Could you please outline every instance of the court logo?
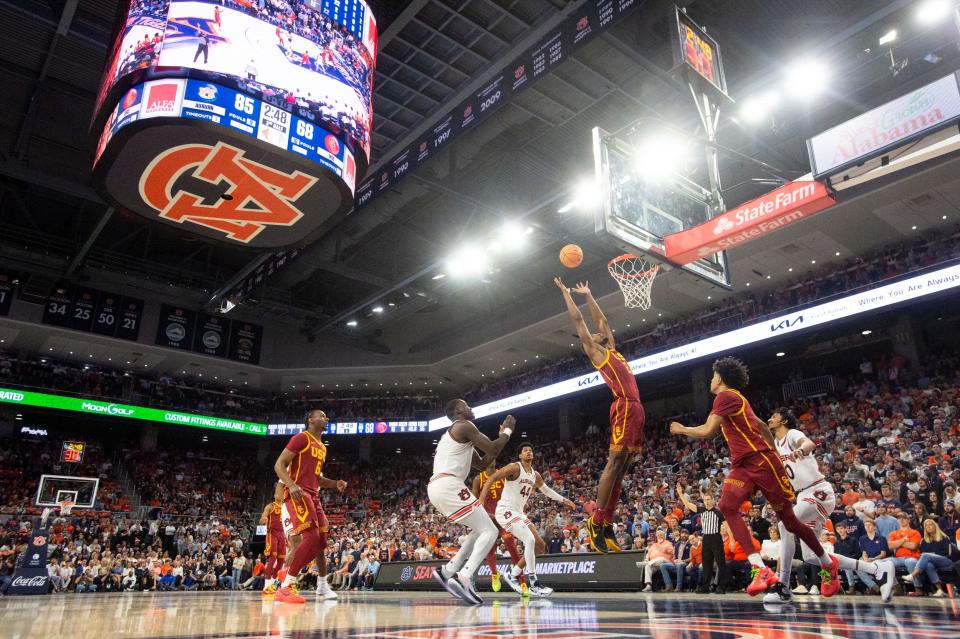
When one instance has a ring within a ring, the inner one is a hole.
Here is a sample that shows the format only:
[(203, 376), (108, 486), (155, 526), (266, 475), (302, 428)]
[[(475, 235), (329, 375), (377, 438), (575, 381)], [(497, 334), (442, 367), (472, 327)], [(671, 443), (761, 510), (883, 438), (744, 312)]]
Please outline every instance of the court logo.
[[(298, 171), (288, 174), (246, 158), (242, 150), (219, 141), (215, 146), (191, 144), (174, 147), (158, 155), (146, 168), (140, 178), (139, 191), (145, 203), (157, 210), (161, 218), (180, 223), (188, 222), (223, 233), (227, 239), (247, 244), (270, 226), (294, 226), (305, 214), (294, 204), (317, 182), (316, 178)], [(229, 186), (222, 197), (213, 204), (204, 204), (204, 197), (181, 188), (174, 192), (175, 183), (184, 175), (213, 184), (225, 183)]]
[(402, 571), (400, 577), (401, 581), (409, 581), (412, 576), (414, 571), (414, 567), (408, 564)]

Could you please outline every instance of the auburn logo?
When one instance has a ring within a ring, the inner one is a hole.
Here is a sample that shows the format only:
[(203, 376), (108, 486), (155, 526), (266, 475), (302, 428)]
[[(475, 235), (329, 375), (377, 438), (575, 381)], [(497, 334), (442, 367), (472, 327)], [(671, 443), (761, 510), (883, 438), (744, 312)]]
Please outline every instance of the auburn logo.
[[(140, 178), (139, 191), (144, 201), (159, 212), (160, 217), (180, 223), (188, 222), (223, 232), (228, 239), (248, 243), (270, 225), (291, 226), (303, 217), (303, 212), (294, 206), (295, 202), (317, 182), (317, 178), (298, 171), (288, 174), (245, 158), (241, 149), (220, 142), (215, 145), (191, 144), (174, 147), (158, 155), (146, 168)], [(202, 196), (182, 190), (173, 192), (175, 182), (185, 174), (191, 174), (194, 178), (215, 184), (225, 181), (229, 186), (223, 197), (211, 205), (205, 204)]]

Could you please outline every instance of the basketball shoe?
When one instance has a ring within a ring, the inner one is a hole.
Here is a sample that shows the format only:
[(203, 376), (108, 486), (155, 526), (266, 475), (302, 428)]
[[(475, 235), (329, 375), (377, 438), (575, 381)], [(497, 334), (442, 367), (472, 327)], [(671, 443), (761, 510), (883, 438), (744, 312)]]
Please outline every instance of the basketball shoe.
[(448, 593), (457, 598), (461, 596), (450, 586), (449, 579), (444, 572), (442, 565), (435, 568), (433, 575), (435, 579)]
[(839, 563), (836, 557), (831, 556), (831, 563), (830, 567), (823, 567), (820, 572), (821, 581), (820, 594), (824, 597), (831, 597), (838, 592), (840, 588), (839, 569)]
[(502, 587), (501, 584), (500, 575), (498, 572), (491, 575), (491, 587), (494, 592), (500, 592)]
[(755, 596), (760, 593), (765, 591), (772, 586), (780, 581), (777, 576), (769, 567), (765, 565), (761, 568), (754, 566), (751, 570), (752, 581), (747, 588), (747, 593), (751, 596)]
[(483, 603), (483, 601), (476, 591), (473, 581), (472, 576), (461, 571), (449, 579), (447, 583), (452, 591), (457, 593), (457, 595), (467, 603), (478, 605)]
[(793, 600), (793, 596), (789, 589), (782, 583), (779, 581), (771, 587), (763, 597), (763, 603), (768, 604), (782, 604), (789, 603)]
[(276, 593), (274, 600), (278, 603), (303, 604), (306, 600), (299, 593), (296, 584), (290, 584), (289, 586), (280, 588)]
[(326, 579), (322, 576), (318, 578), (318, 582), (316, 590), (316, 594), (320, 599), (329, 600), (337, 600), (338, 596), (330, 587)]
[(269, 584), (266, 585), (262, 591), (262, 597), (274, 597), (277, 592), (277, 584), (272, 579)]
[(604, 529), (603, 525), (598, 525), (594, 523), (591, 517), (586, 520), (586, 528), (592, 549), (601, 554), (607, 554), (608, 551), (604, 534)]
[(521, 583), (518, 577), (512, 574), (511, 570), (508, 570), (500, 575), (502, 582), (506, 583), (508, 587), (518, 594), (522, 593)]
[(612, 524), (604, 524), (603, 533), (605, 544), (607, 550), (614, 553), (619, 553), (623, 551), (616, 541), (615, 534)]

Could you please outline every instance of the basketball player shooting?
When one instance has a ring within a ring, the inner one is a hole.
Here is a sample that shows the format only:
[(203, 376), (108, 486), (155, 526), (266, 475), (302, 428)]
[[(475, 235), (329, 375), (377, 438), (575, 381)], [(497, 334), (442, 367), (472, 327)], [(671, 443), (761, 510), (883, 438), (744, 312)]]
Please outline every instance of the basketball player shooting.
[[(471, 604), (481, 604), (482, 600), (477, 593), (474, 584), (474, 575), (498, 537), (498, 529), (484, 510), (481, 503), (464, 483), (471, 469), (482, 470), (490, 466), (508, 442), (516, 422), (512, 415), (508, 415), (500, 426), (499, 437), (492, 441), (479, 431), (473, 422), (474, 412), (463, 399), (454, 399), (446, 404), (446, 414), (452, 424), (439, 440), (434, 457), (433, 473), (427, 488), (430, 503), (451, 522), (465, 526), (470, 530), (457, 553), (446, 565), (436, 568), (433, 576), (451, 594)], [(484, 453), (482, 458), (477, 451)]]
[(283, 567), (286, 551), (286, 544), (283, 523), (283, 510), (284, 484), (278, 480), (275, 485), (274, 500), (265, 506), (260, 518), (259, 523), (268, 527), (265, 541), (264, 555), (267, 559), (264, 571), (265, 582), (262, 595), (266, 597), (274, 596), (277, 591), (277, 584), (274, 579), (277, 573)]
[(284, 517), (284, 528), (291, 543), (292, 560), (275, 597), (275, 601), (286, 603), (304, 603), (305, 599), (296, 590), (297, 578), (302, 569), (315, 559), (319, 569), (317, 594), (326, 599), (337, 599), (336, 594), (330, 590), (325, 578), (326, 564), (323, 552), (327, 545), (328, 523), (318, 495), (319, 488), (334, 488), (342, 493), (348, 485), (345, 481), (326, 478), (321, 474), (327, 451), (320, 438), (329, 420), (323, 410), (313, 410), (308, 413), (305, 423), (306, 429), (292, 437), (274, 464), (275, 472), (285, 486)]
[[(614, 395), (610, 410), (610, 422), (611, 434), (608, 460), (599, 480), (597, 494), (597, 507), (587, 521), (587, 529), (592, 549), (602, 554), (622, 551), (616, 542), (612, 522), (619, 499), (623, 480), (634, 454), (641, 450), (645, 415), (635, 378), (624, 357), (617, 351), (612, 329), (585, 282), (569, 290), (559, 277), (553, 280), (563, 295), (569, 315), (577, 332), (583, 350)], [(593, 320), (598, 330), (597, 334), (590, 332), (578, 307), (571, 295), (571, 291), (585, 297)]]
[[(572, 509), (576, 505), (570, 500), (565, 498), (544, 483), (541, 474), (533, 469), (534, 449), (533, 444), (525, 443), (520, 448), (518, 461), (505, 466), (493, 474), (479, 496), (480, 501), (485, 503), (493, 485), (499, 482), (503, 482), (502, 494), (496, 508), (496, 521), (498, 525), (523, 543), (528, 586), (530, 593), (539, 597), (546, 597), (553, 593), (551, 588), (540, 586), (536, 573), (536, 555), (544, 553), (546, 546), (536, 528), (525, 515), (527, 501), (534, 491), (538, 490), (548, 497)], [(521, 566), (514, 564), (511, 576), (515, 581), (521, 574)]]
[[(793, 510), (794, 493), (767, 424), (757, 417), (741, 391), (749, 382), (748, 368), (739, 359), (724, 356), (714, 362), (710, 391), (716, 395), (711, 413), (705, 424), (689, 428), (677, 422), (670, 423), (670, 433), (700, 439), (711, 439), (721, 432), (730, 450), (731, 468), (724, 481), (720, 501), (718, 505), (736, 541), (745, 549), (753, 547), (751, 534), (739, 511), (740, 505), (758, 489), (776, 512), (785, 529), (800, 538), (815, 555), (823, 569), (821, 594), (828, 598), (839, 590), (838, 561), (825, 552), (813, 530), (799, 520)], [(748, 595), (755, 596), (779, 583), (778, 576), (764, 564), (759, 551), (749, 554), (752, 580), (747, 589)]]

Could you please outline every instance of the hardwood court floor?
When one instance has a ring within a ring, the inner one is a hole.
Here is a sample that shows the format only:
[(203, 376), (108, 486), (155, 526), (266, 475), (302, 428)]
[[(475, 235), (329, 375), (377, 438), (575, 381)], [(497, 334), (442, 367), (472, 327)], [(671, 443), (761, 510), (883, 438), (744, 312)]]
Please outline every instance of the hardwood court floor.
[(62, 595), (0, 598), (0, 638), (29, 639), (136, 637), (280, 639), (381, 638), (404, 639), (607, 639), (617, 637), (642, 637), (672, 639), (694, 639), (858, 637), (884, 639), (960, 639), (960, 601), (899, 597), (887, 606), (874, 597), (798, 598), (790, 608), (778, 610), (742, 595), (721, 596), (559, 593), (548, 599), (523, 602), (513, 595), (486, 593), (483, 606), (467, 606), (442, 593), (348, 593), (336, 602), (320, 602), (310, 593), (306, 604), (298, 606), (263, 602), (257, 593), (145, 593)]

